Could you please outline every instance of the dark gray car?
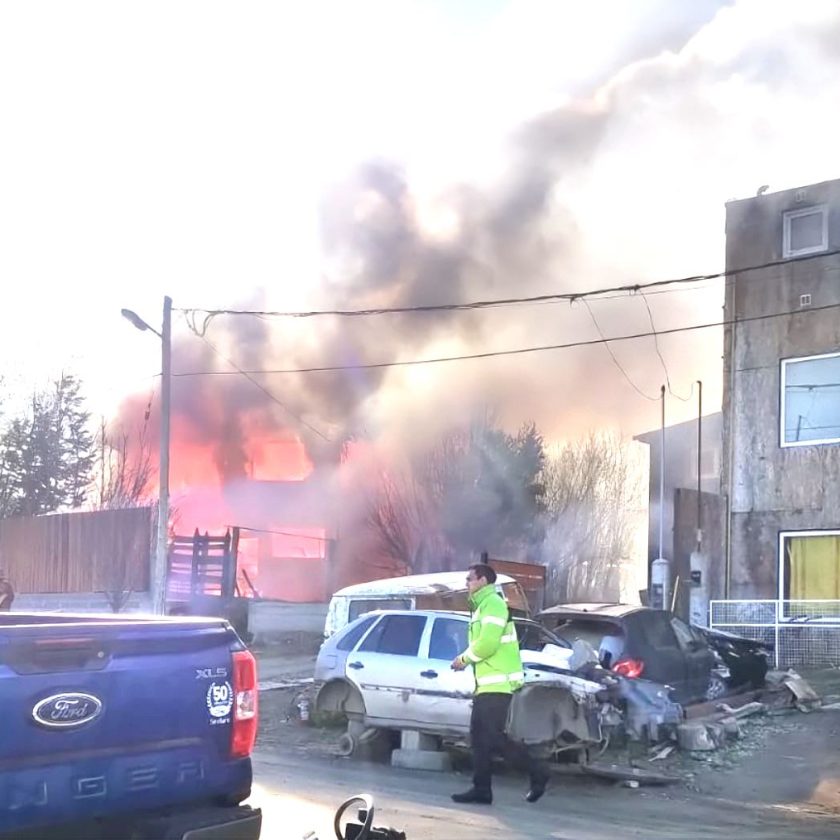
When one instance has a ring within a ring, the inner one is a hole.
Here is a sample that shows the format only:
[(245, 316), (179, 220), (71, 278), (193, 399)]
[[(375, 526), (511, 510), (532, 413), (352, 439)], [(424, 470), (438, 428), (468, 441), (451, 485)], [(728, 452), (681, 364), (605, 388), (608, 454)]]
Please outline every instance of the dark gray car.
[(591, 603), (587, 604), (563, 604), (544, 610), (537, 618), (547, 628), (571, 643), (579, 639), (586, 641), (597, 651), (603, 666), (629, 678), (639, 677), (672, 687), (675, 700), (683, 704), (702, 701), (706, 698), (717, 660), (714, 652), (700, 632), (668, 612), (636, 605)]

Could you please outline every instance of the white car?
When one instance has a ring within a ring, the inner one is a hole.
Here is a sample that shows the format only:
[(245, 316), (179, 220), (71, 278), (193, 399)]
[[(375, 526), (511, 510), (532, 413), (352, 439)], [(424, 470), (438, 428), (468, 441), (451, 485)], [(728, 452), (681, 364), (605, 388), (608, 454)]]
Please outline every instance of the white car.
[[(455, 671), (450, 668), (452, 659), (467, 648), (469, 614), (428, 610), (384, 610), (363, 615), (328, 639), (321, 648), (316, 663), (315, 680), (323, 683), (316, 700), (316, 710), (323, 712), (344, 712), (350, 721), (359, 721), (367, 727), (419, 731), (436, 735), (461, 736), (468, 733), (472, 696), (475, 686), (473, 670)], [(586, 683), (569, 675), (572, 646), (537, 623), (527, 619), (514, 618), (519, 638), (526, 683), (562, 677), (572, 682)]]

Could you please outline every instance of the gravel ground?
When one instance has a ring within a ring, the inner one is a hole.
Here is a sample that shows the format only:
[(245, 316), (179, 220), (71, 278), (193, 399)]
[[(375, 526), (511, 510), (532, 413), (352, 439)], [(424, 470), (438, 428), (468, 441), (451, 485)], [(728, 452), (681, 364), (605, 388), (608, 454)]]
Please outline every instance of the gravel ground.
[[(840, 815), (840, 767), (836, 758), (840, 751), (840, 711), (814, 711), (807, 713), (791, 710), (756, 716), (742, 722), (742, 738), (712, 753), (674, 753), (666, 760), (649, 763), (634, 749), (634, 764), (681, 777), (679, 783), (666, 789), (650, 790), (646, 795), (669, 801), (695, 796), (710, 797), (729, 803), (754, 803), (775, 808), (786, 808), (802, 814)], [(276, 689), (260, 692), (260, 726), (257, 747), (260, 754), (309, 757), (350, 766), (376, 766), (353, 759), (338, 759), (338, 742), (344, 731), (343, 726), (325, 726), (301, 720), (298, 702), (308, 698), (312, 709), (316, 687), (310, 684), (291, 688)], [(822, 696), (840, 695), (840, 669), (805, 674)], [(295, 657), (288, 678), (301, 677), (308, 673), (306, 663)], [(268, 669), (275, 678), (284, 678), (282, 661), (274, 659)], [(611, 751), (602, 760), (621, 763), (628, 754)], [(608, 783), (590, 778), (586, 783), (601, 789)]]

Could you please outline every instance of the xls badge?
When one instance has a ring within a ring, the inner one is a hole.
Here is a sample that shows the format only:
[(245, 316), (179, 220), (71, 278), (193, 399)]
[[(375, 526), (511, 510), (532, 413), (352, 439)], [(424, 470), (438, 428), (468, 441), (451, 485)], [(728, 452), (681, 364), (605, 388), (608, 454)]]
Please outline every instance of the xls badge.
[(209, 687), (206, 694), (206, 702), (211, 719), (211, 723), (221, 722), (230, 715), (233, 705), (233, 693), (231, 685), (227, 680), (223, 682), (212, 682)]

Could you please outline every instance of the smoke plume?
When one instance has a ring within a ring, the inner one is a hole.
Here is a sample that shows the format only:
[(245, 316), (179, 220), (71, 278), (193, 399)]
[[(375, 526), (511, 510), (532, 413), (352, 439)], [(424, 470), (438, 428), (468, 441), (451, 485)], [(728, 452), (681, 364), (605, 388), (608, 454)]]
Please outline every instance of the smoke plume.
[[(838, 79), (837, 13), (826, 5), (792, 24), (778, 8), (746, 2), (706, 4), (682, 17), (670, 13), (656, 26), (644, 26), (619, 52), (623, 62), (595, 75), (563, 104), (534, 115), (511, 130), (499, 176), (430, 192), (414, 178), (411, 165), (380, 158), (362, 164), (325, 192), (319, 209), (324, 279), (311, 298), (313, 308), (347, 309), (415, 306), (574, 291), (691, 273), (721, 265), (720, 217), (724, 200), (744, 187), (731, 149), (743, 149), (748, 137), (759, 151), (768, 135), (790, 128), (767, 102), (818, 79)], [(300, 435), (314, 463), (335, 462), (343, 440), (357, 435), (408, 447), (490, 405), (510, 427), (532, 417), (549, 438), (566, 438), (594, 426), (618, 426), (627, 434), (656, 424), (658, 387), (668, 374), (682, 397), (702, 377), (709, 407), (720, 393), (719, 332), (708, 331), (659, 340), (665, 371), (651, 339), (612, 345), (618, 366), (602, 347), (417, 367), (388, 367), (331, 372), (254, 375), (265, 391), (240, 375), (177, 379), (172, 404), (192, 440), (212, 442), (219, 474), (228, 479), (248, 474), (249, 440), (291, 430)], [(554, 304), (467, 311), (444, 310), (353, 318), (328, 317), (299, 320), (217, 317), (205, 338), (243, 369), (263, 370), (375, 364), (590, 339), (599, 335), (659, 329), (720, 317), (721, 287), (708, 286), (700, 296), (683, 293), (592, 302), (592, 317), (583, 305)], [(232, 370), (217, 352), (191, 334), (182, 335), (175, 349), (175, 370)], [(693, 411), (692, 404), (673, 403), (681, 420)]]

